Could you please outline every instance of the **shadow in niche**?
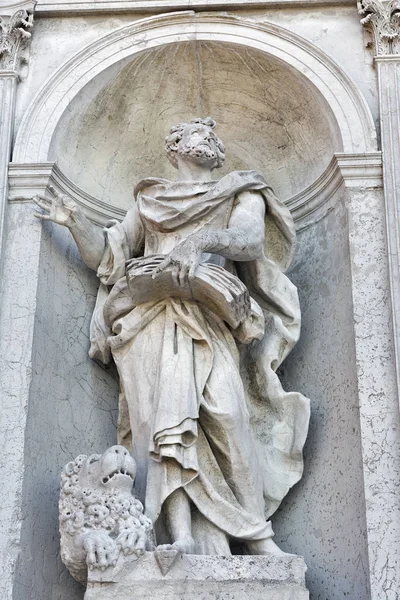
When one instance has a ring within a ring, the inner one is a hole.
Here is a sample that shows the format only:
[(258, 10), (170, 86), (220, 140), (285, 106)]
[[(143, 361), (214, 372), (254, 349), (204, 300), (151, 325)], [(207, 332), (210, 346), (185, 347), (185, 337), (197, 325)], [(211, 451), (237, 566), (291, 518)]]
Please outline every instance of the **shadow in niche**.
[(304, 476), (289, 493), (272, 519), (276, 542), (286, 551), (304, 556), (308, 569), (306, 578), (311, 600), (342, 600), (346, 598), (358, 598), (364, 600), (370, 599), (361, 442), (355, 356), (347, 211), (345, 190), (339, 189), (334, 207), (325, 218), (300, 233), (298, 237), (298, 249), (294, 264), (289, 275), (298, 288), (302, 313), (302, 334), (297, 345), (281, 367), (280, 374), (285, 390), (300, 390), (311, 399), (311, 416), (309, 432), (304, 451)]
[(316, 180), (328, 165), (334, 153), (342, 150), (342, 142), (331, 109), (309, 81), (298, 71), (264, 52), (233, 44), (217, 42), (192, 41), (170, 44), (140, 53), (122, 65), (114, 65), (92, 80), (72, 102), (58, 124), (51, 145), (49, 160), (56, 160), (61, 171), (76, 185), (99, 200), (126, 209), (131, 205), (133, 185), (143, 178), (154, 176), (175, 178), (176, 173), (164, 156), (164, 138), (171, 126), (197, 116), (210, 116), (217, 121), (217, 131), (227, 147), (227, 160), (218, 177), (232, 170), (255, 169), (263, 173), (280, 198), (286, 199), (301, 191)]

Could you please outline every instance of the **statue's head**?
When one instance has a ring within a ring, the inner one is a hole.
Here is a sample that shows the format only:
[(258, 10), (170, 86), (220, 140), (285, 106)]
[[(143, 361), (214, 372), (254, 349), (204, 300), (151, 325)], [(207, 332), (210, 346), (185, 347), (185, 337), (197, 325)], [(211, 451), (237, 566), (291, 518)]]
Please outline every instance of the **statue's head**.
[(216, 135), (213, 130), (216, 125), (215, 121), (209, 117), (205, 119), (196, 118), (187, 123), (181, 123), (171, 128), (169, 134), (165, 139), (167, 156), (174, 167), (178, 168), (178, 156), (197, 164), (206, 166), (211, 169), (218, 168), (222, 166), (225, 159), (225, 148), (221, 140)]

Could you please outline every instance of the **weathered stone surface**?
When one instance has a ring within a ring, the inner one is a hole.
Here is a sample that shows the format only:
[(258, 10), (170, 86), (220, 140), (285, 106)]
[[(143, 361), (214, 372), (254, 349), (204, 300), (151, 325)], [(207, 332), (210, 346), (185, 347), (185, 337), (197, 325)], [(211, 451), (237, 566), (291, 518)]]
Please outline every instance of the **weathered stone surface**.
[[(135, 490), (155, 528), (158, 547), (189, 553), (224, 555), (230, 552), (228, 539), (239, 540), (252, 555), (283, 554), (273, 541), (271, 523), (267, 520), (303, 473), (302, 450), (308, 429), (309, 400), (297, 392), (284, 392), (275, 371), (299, 339), (300, 327), (300, 308), (296, 289), (284, 273), (292, 261), (296, 236), (293, 219), (288, 209), (279, 201), (263, 177), (255, 171), (235, 171), (218, 180), (212, 179), (211, 171), (223, 165), (226, 147), (214, 131), (216, 123), (210, 118), (197, 118), (171, 127), (164, 146), (169, 160), (178, 171), (176, 182), (154, 177), (142, 180), (135, 188), (135, 201), (122, 223), (111, 223), (103, 235), (90, 223), (74, 201), (50, 188), (48, 194), (33, 198), (41, 211), (35, 216), (69, 228), (87, 265), (96, 271), (101, 283), (92, 322), (90, 356), (107, 364), (113, 356), (121, 381), (119, 428), (120, 442), (132, 450), (138, 466)], [(255, 372), (255, 380), (243, 385), (237, 341), (249, 346), (242, 354), (243, 370)], [(263, 413), (256, 416), (252, 406), (263, 402)]]
[(101, 454), (81, 455), (68, 463), (62, 471), (59, 508), (60, 514), (61, 558), (74, 578), (82, 583), (86, 582), (87, 569), (115, 566), (120, 554), (127, 555), (133, 553), (138, 556), (142, 555), (146, 549), (153, 550), (152, 522), (144, 516), (142, 504), (132, 495), (132, 486), (136, 473), (136, 464), (126, 449), (120, 446), (113, 446)]
[(28, 202), (9, 205), (7, 247), (1, 287), (2, 296), (0, 352), (0, 390), (2, 405), (2, 418), (0, 424), (0, 445), (3, 450), (0, 468), (2, 482), (7, 480), (7, 493), (2, 494), (0, 552), (0, 598), (6, 600), (48, 600), (51, 596), (65, 600), (82, 600), (84, 589), (70, 577), (60, 558), (58, 527), (58, 504), (60, 467), (80, 453), (84, 441), (84, 448), (89, 454), (101, 448), (113, 445), (116, 441), (117, 385), (113, 371), (103, 369), (87, 358), (88, 340), (88, 323), (94, 306), (96, 290), (95, 276), (84, 266), (68, 231), (49, 223), (44, 227), (34, 218), (32, 207)]
[(225, 557), (186, 555), (180, 556), (166, 575), (162, 575), (153, 553), (147, 552), (138, 561), (131, 557), (125, 559), (122, 569), (118, 573), (118, 566), (113, 570), (105, 571), (93, 570), (89, 572), (88, 585), (84, 600), (246, 600), (306, 600), (310, 597), (304, 583), (305, 565), (302, 557), (286, 556), (282, 557), (236, 556)]
[[(92, 310), (95, 279), (80, 262), (68, 232), (48, 223), (40, 234), (21, 198), (46, 189), (39, 174), (56, 160), (64, 166), (74, 193), (96, 224), (123, 217), (122, 207), (130, 207), (132, 182), (147, 174), (163, 174), (161, 150), (151, 143), (171, 121), (200, 113), (215, 114), (230, 148), (226, 169), (258, 167), (301, 217), (297, 259), (290, 276), (299, 288), (302, 311), (302, 340), (283, 367), (287, 389), (300, 389), (314, 400), (305, 474), (274, 519), (275, 540), (285, 550), (306, 555), (309, 588), (313, 598), (395, 600), (398, 594), (399, 500), (399, 412), (395, 377), (390, 304), (396, 306), (397, 220), (395, 205), (397, 145), (395, 127), (383, 127), (382, 146), (385, 154), (386, 209), (380, 189), (373, 193), (367, 153), (375, 150), (372, 130), (365, 126), (363, 100), (367, 100), (375, 122), (379, 119), (377, 78), (380, 71), (383, 121), (396, 125), (396, 68), (384, 57), (374, 70), (369, 33), (361, 29), (354, 2), (286, 3), (277, 10), (276, 3), (251, 12), (252, 1), (235, 13), (232, 1), (230, 19), (220, 14), (166, 15), (154, 18), (150, 27), (140, 13), (102, 13), (106, 4), (113, 9), (127, 2), (76, 3), (45, 0), (46, 7), (64, 8), (56, 15), (42, 12), (35, 25), (28, 76), (19, 82), (16, 102), (14, 167), (24, 174), (17, 188), (10, 186), (14, 203), (9, 208), (2, 289), (1, 341), (2, 440), (5, 451), (2, 479), (6, 484), (1, 521), (1, 598), (17, 600), (81, 600), (85, 591), (74, 584), (58, 558), (57, 525), (58, 474), (60, 466), (80, 451), (97, 452), (100, 440), (113, 444), (116, 391), (114, 378), (87, 358), (89, 316)], [(364, 162), (366, 178), (351, 197), (350, 183), (324, 169), (336, 151)], [(121, 25), (132, 30), (137, 17), (139, 33), (113, 44)], [(12, 118), (7, 82), (2, 120)], [(58, 170), (52, 183), (65, 191), (65, 177)], [(251, 127), (245, 144), (232, 145), (244, 131)], [(148, 0), (146, 8), (165, 6), (165, 1)], [(386, 211), (390, 251), (386, 249), (384, 219)], [(43, 139), (41, 126), (51, 119), (50, 131)], [(44, 139), (40, 153), (30, 152), (36, 141)], [(390, 277), (393, 299), (387, 297)], [(121, 148), (134, 151), (120, 156)], [(89, 4), (92, 15), (82, 12)]]

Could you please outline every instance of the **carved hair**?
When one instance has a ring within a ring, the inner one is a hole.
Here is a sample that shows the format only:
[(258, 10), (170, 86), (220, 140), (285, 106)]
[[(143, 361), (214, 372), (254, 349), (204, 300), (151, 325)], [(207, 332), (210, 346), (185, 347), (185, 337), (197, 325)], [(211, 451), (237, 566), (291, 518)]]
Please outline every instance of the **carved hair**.
[[(168, 158), (176, 169), (178, 166), (177, 157), (178, 147), (179, 143), (182, 139), (185, 129), (195, 124), (200, 124), (212, 130), (216, 127), (216, 123), (212, 118), (208, 117), (206, 119), (196, 118), (192, 119), (189, 123), (181, 123), (171, 128), (168, 135), (165, 139), (165, 148)], [(216, 158), (216, 163), (214, 168), (219, 168), (223, 165), (225, 158), (225, 147), (221, 139), (217, 135), (213, 134), (217, 149)]]

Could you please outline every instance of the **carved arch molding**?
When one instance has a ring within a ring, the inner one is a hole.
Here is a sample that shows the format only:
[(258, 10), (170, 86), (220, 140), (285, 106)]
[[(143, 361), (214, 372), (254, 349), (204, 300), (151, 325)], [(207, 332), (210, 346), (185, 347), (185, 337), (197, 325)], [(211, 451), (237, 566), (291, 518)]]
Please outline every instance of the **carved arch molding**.
[(50, 159), (51, 144), (62, 117), (85, 86), (114, 65), (125, 64), (137, 55), (166, 45), (196, 41), (227, 44), (259, 51), (282, 63), (308, 82), (315, 93), (328, 106), (338, 133), (330, 162), (312, 184), (285, 200), (293, 213), (300, 230), (324, 215), (337, 188), (345, 181), (345, 185), (355, 185), (354, 180), (365, 179), (372, 185), (379, 185), (381, 178), (381, 158), (377, 151), (375, 127), (367, 104), (353, 82), (332, 59), (311, 43), (295, 34), (274, 24), (263, 24), (247, 19), (221, 14), (204, 14), (187, 11), (142, 19), (116, 29), (84, 48), (64, 63), (41, 88), (27, 110), (18, 131), (9, 173), (10, 195), (12, 201), (44, 189), (50, 181), (58, 188), (72, 195), (83, 207), (94, 222), (102, 224), (111, 218), (122, 219), (125, 210), (102, 201), (73, 184)]

